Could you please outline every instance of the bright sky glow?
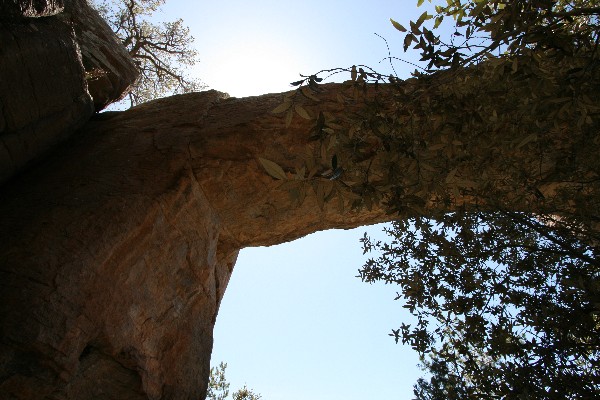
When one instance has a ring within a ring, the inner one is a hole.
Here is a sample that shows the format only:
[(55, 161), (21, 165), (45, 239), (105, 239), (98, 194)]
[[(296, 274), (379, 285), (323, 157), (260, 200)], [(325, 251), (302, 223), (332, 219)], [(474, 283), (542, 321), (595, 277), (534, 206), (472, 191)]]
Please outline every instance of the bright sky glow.
[[(410, 348), (395, 344), (389, 333), (408, 318), (401, 305), (393, 300), (397, 288), (364, 284), (355, 276), (365, 260), (358, 241), (364, 231), (383, 238), (380, 226), (346, 231), (320, 232), (294, 242), (268, 248), (245, 249), (241, 252), (217, 319), (212, 363), (228, 362), (227, 376), (233, 392), (245, 384), (262, 395), (264, 400), (412, 399), (412, 386), (421, 373), (416, 355)], [(416, 9), (416, 0), (392, 1), (307, 0), (295, 2), (268, 0), (249, 2), (238, 0), (167, 0), (163, 15), (166, 20), (181, 18), (190, 27), (201, 62), (192, 72), (210, 87), (238, 97), (290, 90), (289, 82), (297, 80), (300, 73), (309, 74), (328, 68), (367, 64), (386, 74), (391, 70), (388, 62), (379, 63), (388, 55), (385, 43), (375, 32), (387, 39), (393, 56), (415, 60), (415, 55), (406, 55), (401, 51), (403, 36), (390, 25), (389, 17), (407, 25), (410, 19), (416, 20), (424, 9)], [(395, 67), (399, 77), (407, 77), (414, 67), (397, 61)], [(349, 78), (340, 75), (336, 81)]]
[(228, 38), (222, 42), (211, 58), (212, 62), (199, 65), (198, 73), (201, 78), (205, 76), (211, 79), (210, 86), (229, 93), (233, 96), (243, 97), (287, 90), (287, 84), (291, 76), (290, 72), (302, 63), (298, 56), (282, 40), (271, 40), (266, 36), (256, 35), (249, 39), (246, 46), (239, 46), (234, 38)]
[[(381, 0), (365, 2), (342, 0), (307, 0), (299, 2), (291, 2), (279, 0), (261, 0), (250, 2), (239, 0), (203, 1), (179, 0), (168, 0), (164, 8), (166, 19), (183, 18), (196, 40), (196, 45), (201, 61), (193, 72), (211, 88), (223, 91), (237, 97), (290, 90), (288, 83), (297, 79), (300, 73), (311, 74), (324, 69), (363, 63), (385, 72), (390, 72), (389, 62), (380, 63), (387, 55), (386, 44), (375, 33), (387, 38), (393, 55), (403, 57), (401, 35), (390, 25), (389, 18), (407, 22), (411, 18), (417, 19), (423, 9), (416, 9), (416, 0), (399, 1)], [(406, 76), (415, 68), (407, 64), (396, 63), (396, 70), (400, 76)]]

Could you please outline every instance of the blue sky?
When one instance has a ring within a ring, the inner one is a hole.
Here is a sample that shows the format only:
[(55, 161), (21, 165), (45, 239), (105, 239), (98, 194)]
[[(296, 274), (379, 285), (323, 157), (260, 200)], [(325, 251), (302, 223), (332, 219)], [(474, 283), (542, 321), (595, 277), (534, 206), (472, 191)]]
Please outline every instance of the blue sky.
[[(397, 288), (362, 283), (355, 275), (365, 260), (358, 240), (365, 231), (383, 238), (380, 225), (347, 231), (319, 232), (293, 242), (267, 248), (254, 248), (242, 250), (220, 309), (215, 330), (215, 343), (212, 356), (213, 366), (222, 361), (228, 362), (227, 376), (233, 390), (246, 384), (268, 400), (371, 399), (412, 399), (412, 386), (421, 373), (416, 355), (410, 348), (395, 343), (387, 333), (409, 319), (400, 303), (393, 301)], [(416, 8), (416, 0), (358, 2), (354, 1), (308, 0), (295, 2), (222, 0), (216, 1), (168, 0), (163, 9), (166, 21), (182, 17), (191, 30), (201, 61), (191, 72), (210, 87), (238, 97), (290, 90), (289, 82), (297, 80), (299, 73), (311, 74), (323, 69), (361, 64), (369, 65), (385, 73), (390, 73), (389, 62), (379, 62), (387, 56), (386, 43), (374, 33), (387, 38), (392, 55), (415, 62), (416, 54), (402, 54), (402, 35), (391, 26), (389, 17), (405, 25), (424, 11)], [(394, 64), (399, 77), (407, 77), (413, 66), (398, 61)]]
[[(195, 44), (201, 61), (192, 72), (212, 88), (227, 92), (237, 97), (290, 90), (288, 83), (297, 79), (299, 73), (310, 74), (326, 68), (364, 64), (380, 68), (384, 72), (389, 71), (389, 62), (379, 62), (387, 56), (386, 44), (375, 33), (387, 38), (393, 55), (404, 58), (402, 51), (402, 35), (391, 26), (389, 17), (407, 25), (410, 19), (416, 19), (425, 9), (416, 7), (416, 0), (390, 1), (377, 0), (366, 2), (334, 0), (308, 0), (293, 2), (282, 0), (258, 0), (251, 2), (236, 0), (226, 0), (214, 1), (168, 0), (163, 8), (166, 19), (183, 18), (196, 40)], [(415, 67), (397, 62), (395, 66), (399, 75), (406, 75)], [(414, 61), (416, 54), (408, 55)]]
[[(367, 228), (359, 228), (354, 230), (319, 232), (293, 242), (267, 248), (255, 248), (243, 250), (222, 304), (215, 331), (214, 363), (223, 360), (228, 362), (227, 374), (235, 388), (246, 383), (267, 399), (410, 399), (412, 384), (420, 375), (417, 356), (410, 348), (396, 344), (388, 334), (391, 328), (408, 319), (399, 303), (392, 301), (396, 288), (379, 285), (367, 285), (355, 277), (364, 259), (358, 240)], [(383, 237), (380, 226), (368, 228), (376, 236)]]

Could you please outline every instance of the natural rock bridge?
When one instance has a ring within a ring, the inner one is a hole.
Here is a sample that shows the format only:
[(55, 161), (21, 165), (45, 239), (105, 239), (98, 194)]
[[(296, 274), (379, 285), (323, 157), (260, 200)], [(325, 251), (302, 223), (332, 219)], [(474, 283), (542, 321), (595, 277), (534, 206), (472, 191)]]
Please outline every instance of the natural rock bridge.
[(101, 381), (101, 390), (112, 398), (126, 398), (121, 391), (126, 389), (153, 398), (184, 398), (198, 394), (208, 374), (213, 328), (219, 304), (240, 249), (247, 246), (270, 245), (291, 240), (320, 229), (354, 227), (387, 219), (382, 211), (340, 213), (330, 205), (321, 210), (313, 198), (308, 197), (301, 206), (294, 206), (287, 192), (259, 166), (258, 157), (287, 161), (306, 143), (307, 126), (295, 125), (286, 130), (283, 119), (269, 113), (282, 100), (280, 95), (241, 99), (223, 99), (220, 93), (212, 91), (174, 97), (149, 103), (130, 111), (90, 120), (79, 134), (37, 166), (2, 188), (2, 300), (3, 352), (13, 377), (3, 383), (16, 392), (35, 385), (41, 392), (43, 382), (52, 389), (62, 381), (66, 398), (91, 398)]
[[(313, 192), (301, 203), (294, 201), (280, 182), (266, 173), (258, 158), (270, 159), (292, 172), (308, 149), (312, 120), (295, 116), (287, 128), (284, 116), (271, 113), (282, 101), (282, 94), (237, 99), (212, 91), (175, 96), (148, 103), (125, 112), (93, 114), (121, 96), (136, 79), (136, 70), (127, 54), (99, 16), (82, 0), (11, 0), (0, 2), (0, 183), (0, 240), (0, 399), (196, 399), (204, 397), (208, 377), (213, 328), (219, 305), (241, 247), (269, 245), (291, 240), (318, 230), (353, 227), (392, 219), (380, 204), (358, 210), (333, 204), (320, 204)], [(516, 209), (533, 211), (531, 197), (551, 198), (564, 174), (557, 174), (562, 158), (547, 157), (539, 168), (534, 192), (523, 195), (508, 189), (502, 201)], [(338, 116), (339, 124), (361, 107), (359, 102), (338, 101), (344, 85), (324, 85), (315, 104), (306, 98), (303, 110), (315, 117), (321, 110)], [(506, 142), (497, 153), (525, 169), (536, 161), (518, 146)], [(514, 181), (507, 172), (472, 170), (471, 174), (480, 173), (507, 185)], [(453, 173), (447, 166), (429, 172), (448, 183)], [(498, 132), (486, 132), (475, 139), (483, 145)], [(389, 92), (384, 87), (376, 94), (384, 103)], [(469, 160), (468, 149), (461, 148), (461, 159)], [(567, 141), (568, 129), (555, 132)]]
[[(156, 101), (123, 113), (91, 114), (120, 96), (137, 75), (110, 31), (84, 1), (73, 0), (36, 8), (36, 4), (7, 5), (1, 29), (3, 53), (0, 59), (3, 145), (0, 202), (2, 217), (0, 255), (0, 397), (21, 399), (148, 398), (200, 398), (205, 394), (212, 344), (212, 332), (219, 304), (241, 247), (276, 244), (322, 229), (353, 227), (386, 219), (382, 210), (339, 213), (329, 206), (321, 210), (313, 198), (308, 197), (300, 207), (293, 205), (287, 192), (259, 165), (258, 156), (290, 165), (306, 145), (309, 122), (297, 116), (287, 129), (283, 117), (270, 113), (281, 101), (282, 95), (268, 95), (255, 98), (231, 99), (215, 91), (189, 94)], [(87, 85), (84, 74), (91, 68), (104, 70), (104, 78)], [(323, 103), (336, 103), (323, 94)], [(57, 144), (75, 132), (67, 142)]]

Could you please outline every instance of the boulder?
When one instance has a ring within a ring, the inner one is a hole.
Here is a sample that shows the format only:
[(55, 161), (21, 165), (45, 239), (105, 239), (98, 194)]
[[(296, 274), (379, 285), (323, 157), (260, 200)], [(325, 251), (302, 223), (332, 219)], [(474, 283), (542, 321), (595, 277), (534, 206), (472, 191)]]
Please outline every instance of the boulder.
[[(6, 14), (0, 26), (0, 147), (0, 182), (5, 181), (32, 161), (46, 153), (77, 130), (97, 111), (126, 94), (130, 86), (138, 76), (135, 66), (124, 48), (95, 10), (89, 7), (85, 0), (66, 0), (63, 11), (62, 2), (3, 2), (3, 7), (14, 11)], [(33, 16), (45, 16), (45, 18), (33, 18)]]
[(93, 100), (95, 110), (100, 111), (110, 104), (124, 97), (138, 78), (139, 72), (128, 52), (111, 29), (96, 11), (84, 0), (65, 0), (65, 11), (57, 16), (72, 25), (80, 49), (82, 62), (84, 67), (88, 86), (88, 90)]
[(63, 11), (64, 7), (64, 0), (0, 0), (0, 19), (9, 19), (23, 17), (45, 17), (54, 15)]
[(87, 85), (78, 45), (71, 26), (55, 17), (40, 19), (21, 19), (3, 23), (0, 27), (0, 78), (0, 142), (0, 182), (7, 180), (30, 161), (44, 153), (71, 134), (88, 120), (94, 112), (93, 101), (87, 89)]

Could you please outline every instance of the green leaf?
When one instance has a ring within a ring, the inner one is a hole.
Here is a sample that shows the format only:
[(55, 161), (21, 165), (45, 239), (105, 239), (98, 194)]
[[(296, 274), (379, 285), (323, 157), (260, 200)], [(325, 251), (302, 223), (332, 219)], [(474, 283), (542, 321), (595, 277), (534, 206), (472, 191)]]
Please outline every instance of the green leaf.
[(343, 214), (345, 210), (344, 204), (345, 202), (344, 198), (342, 194), (343, 193), (338, 193), (337, 198), (337, 205), (338, 213)]
[(312, 100), (318, 102), (320, 101), (313, 93), (311, 88), (307, 86), (305, 86), (301, 88), (303, 95)]
[(420, 7), (424, 2), (424, 0), (418, 0), (417, 3), (417, 7)]
[(285, 122), (285, 127), (288, 128), (291, 124), (293, 117), (294, 113), (292, 109), (290, 108), (287, 112)]
[(411, 32), (415, 35), (419, 35), (422, 33), (419, 28), (420, 24), (418, 24), (412, 21), (410, 21)]
[(408, 30), (405, 28), (400, 24), (394, 20), (390, 18), (390, 20), (395, 29), (396, 29), (401, 32), (405, 32)]
[(479, 16), (482, 12), (484, 8), (487, 4), (487, 1), (476, 1), (477, 4), (475, 8), (470, 11), (469, 16), (474, 17), (475, 17)]
[(406, 51), (412, 42), (412, 40), (416, 37), (412, 34), (407, 34), (404, 40), (404, 51)]
[(432, 15), (428, 14), (426, 11), (421, 14), (416, 23), (417, 26), (420, 27), (424, 21), (428, 20), (432, 18)]
[(300, 168), (296, 168), (296, 174), (295, 179), (298, 180), (304, 180), (306, 173), (306, 168), (307, 167), (303, 166)]
[(314, 177), (317, 172), (319, 171), (319, 167), (316, 165), (311, 168), (307, 177), (309, 180)]
[(316, 200), (319, 208), (322, 212), (324, 210), (325, 200), (325, 190), (324, 186), (322, 182), (315, 182), (313, 185), (313, 189), (315, 193), (316, 197)]
[(272, 161), (259, 157), (259, 160), (262, 165), (265, 169), (268, 174), (272, 177), (279, 180), (287, 180), (287, 177), (285, 173), (281, 167), (276, 163)]
[(305, 119), (310, 120), (311, 118), (310, 114), (300, 105), (296, 105), (295, 104), (294, 109), (298, 115)]
[(286, 111), (291, 107), (292, 103), (288, 101), (286, 101), (274, 108), (271, 112), (275, 114), (284, 112)]
[(537, 134), (533, 133), (535, 134), (531, 134), (524, 138), (516, 147), (516, 148), (520, 148), (528, 144), (529, 143), (537, 140)]

